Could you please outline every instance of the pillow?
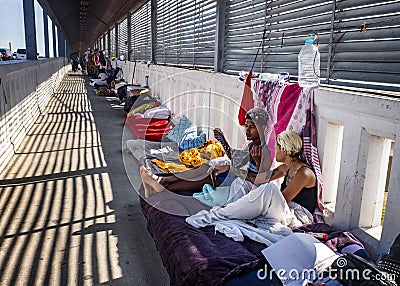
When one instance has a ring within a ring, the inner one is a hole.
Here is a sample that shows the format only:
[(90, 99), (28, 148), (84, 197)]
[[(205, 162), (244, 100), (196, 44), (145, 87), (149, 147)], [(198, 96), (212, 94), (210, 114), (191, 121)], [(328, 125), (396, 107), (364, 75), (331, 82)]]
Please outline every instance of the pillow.
[(143, 114), (145, 111), (149, 109), (154, 107), (155, 105), (155, 103), (153, 102), (149, 102), (151, 103), (146, 103), (135, 108), (132, 108), (131, 111), (130, 111), (128, 116), (135, 115), (133, 114), (139, 113)]
[(192, 122), (184, 115), (183, 115), (173, 129), (168, 133), (166, 137), (172, 141), (173, 141), (179, 144), (183, 137), (186, 129), (192, 126)]
[(185, 130), (185, 133), (179, 143), (179, 148), (183, 150), (188, 150), (192, 148), (195, 148), (203, 144), (207, 141), (206, 134), (203, 134), (197, 135), (197, 128), (196, 126), (192, 126)]
[(171, 114), (171, 112), (167, 107), (163, 106), (161, 106), (157, 107), (151, 108), (145, 111), (143, 115), (144, 118), (150, 118), (165, 119), (169, 119)]

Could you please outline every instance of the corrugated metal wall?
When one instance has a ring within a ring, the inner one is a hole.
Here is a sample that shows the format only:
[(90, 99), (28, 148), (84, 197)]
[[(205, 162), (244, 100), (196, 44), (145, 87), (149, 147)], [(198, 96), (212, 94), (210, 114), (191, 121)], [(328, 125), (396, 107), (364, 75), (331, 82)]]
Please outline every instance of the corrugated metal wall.
[(125, 59), (128, 59), (128, 20), (126, 17), (122, 22), (118, 24), (118, 56), (119, 56), (123, 55)]
[(131, 19), (131, 53), (131, 60), (151, 61), (151, 12), (150, 1), (143, 6), (139, 10), (132, 14)]
[[(223, 38), (222, 71), (229, 74), (236, 74), (241, 70), (249, 70), (254, 62), (254, 71), (275, 73), (288, 72), (295, 80), (297, 76), (297, 56), (308, 34), (315, 32), (318, 36), (318, 45), (321, 56), (321, 82), (326, 84), (358, 86), (388, 90), (400, 90), (400, 0), (384, 1), (362, 0), (334, 0), (328, 1), (318, 0), (193, 0), (158, 0), (156, 7), (156, 31), (151, 32), (151, 6), (150, 1), (131, 15), (131, 60), (154, 61), (158, 64), (186, 67), (214, 69), (216, 37)], [(118, 46), (121, 54), (127, 55), (128, 30), (125, 26), (126, 18), (119, 26)], [(223, 17), (224, 21), (221, 34), (217, 35), (217, 1), (226, 6)], [(115, 54), (115, 33), (113, 28), (110, 33), (111, 52)], [(151, 58), (152, 32), (154, 36), (154, 59)], [(256, 59), (257, 50), (259, 54)]]
[(194, 0), (169, 1), (165, 0), (157, 1), (157, 11), (156, 62), (162, 64), (195, 67), (213, 67), (214, 63), (215, 36), (216, 24), (215, 18), (216, 14), (216, 1), (209, 0), (205, 1)]
[[(343, 84), (347, 81), (355, 81), (359, 82), (364, 81), (372, 83), (376, 82), (389, 84), (394, 83), (400, 84), (400, 1), (386, 1), (359, 0), (355, 1), (338, 1), (336, 6), (334, 30), (332, 61), (330, 75), (331, 83), (335, 82)], [(365, 21), (366, 29), (363, 33), (362, 25)]]
[(111, 56), (116, 56), (116, 48), (115, 41), (116, 43), (115, 31), (115, 27), (111, 29), (110, 28), (109, 34), (109, 38), (110, 42), (109, 51)]

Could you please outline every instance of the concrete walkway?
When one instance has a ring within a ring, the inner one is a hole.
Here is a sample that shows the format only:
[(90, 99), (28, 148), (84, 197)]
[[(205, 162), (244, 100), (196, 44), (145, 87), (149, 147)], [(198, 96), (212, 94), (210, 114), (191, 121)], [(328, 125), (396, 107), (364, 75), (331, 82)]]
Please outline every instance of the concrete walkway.
[[(169, 279), (147, 229), (139, 204), (138, 196), (134, 190), (126, 174), (121, 152), (124, 112), (116, 99), (96, 96), (80, 74), (71, 74), (66, 77), (42, 114), (0, 177), (0, 285), (169, 285)], [(137, 169), (129, 172), (137, 173)]]

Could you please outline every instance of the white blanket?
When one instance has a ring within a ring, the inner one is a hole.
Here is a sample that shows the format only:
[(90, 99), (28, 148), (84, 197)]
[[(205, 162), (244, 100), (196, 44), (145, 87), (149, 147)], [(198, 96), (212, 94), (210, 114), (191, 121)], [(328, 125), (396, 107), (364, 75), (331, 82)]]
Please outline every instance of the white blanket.
[(106, 80), (98, 79), (90, 79), (90, 85), (93, 86), (97, 85), (100, 86), (107, 86), (107, 84)]
[(156, 158), (165, 161), (171, 161), (176, 160), (179, 154), (179, 149), (177, 143), (173, 142), (155, 142), (146, 140), (138, 139), (131, 140), (127, 140), (124, 146), (124, 150), (131, 152), (134, 157), (143, 165), (145, 165), (145, 158)]
[(257, 228), (241, 220), (226, 220), (215, 223), (215, 230), (220, 232), (236, 241), (243, 241), (245, 236), (255, 241), (266, 244), (268, 246), (291, 234), (292, 233), (291, 229), (279, 223), (274, 224), (264, 228)]
[[(208, 211), (201, 211), (196, 214), (186, 218), (186, 222), (197, 228), (203, 227), (209, 225), (214, 225), (216, 230), (221, 232), (237, 241), (243, 241), (244, 236), (259, 242), (269, 245), (292, 233), (290, 228), (312, 222), (312, 215), (302, 207), (294, 203), (290, 203), (292, 208), (289, 207), (276, 185), (269, 183), (260, 186), (238, 200), (229, 204), (225, 207), (216, 207)], [(251, 225), (248, 220), (252, 220)]]

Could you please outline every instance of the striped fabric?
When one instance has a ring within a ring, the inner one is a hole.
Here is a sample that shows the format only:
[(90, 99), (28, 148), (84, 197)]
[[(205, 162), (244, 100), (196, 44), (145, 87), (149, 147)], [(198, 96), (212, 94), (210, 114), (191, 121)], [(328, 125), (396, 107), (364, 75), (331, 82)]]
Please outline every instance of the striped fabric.
[[(318, 191), (318, 206), (314, 213), (314, 218), (315, 222), (323, 222), (323, 211), (324, 207), (322, 201), (322, 196), (323, 182), (317, 147), (317, 139), (314, 109), (314, 89), (299, 89), (297, 84), (287, 84), (282, 86), (271, 84), (266, 85), (256, 84), (259, 90), (258, 97), (257, 107), (265, 109), (271, 119), (264, 133), (273, 159), (274, 155), (273, 151), (276, 136), (285, 129), (294, 131), (302, 135), (303, 143), (303, 152), (300, 158), (309, 165), (314, 171), (317, 177)], [(279, 114), (285, 114), (278, 119)], [(266, 97), (266, 99), (260, 99), (260, 97)]]
[(314, 107), (314, 90), (310, 89), (306, 92), (310, 94), (309, 99), (308, 106), (306, 110), (306, 123), (303, 127), (302, 133), (303, 145), (303, 151), (302, 158), (308, 165), (312, 167), (315, 173), (317, 178), (318, 190), (318, 208), (315, 210), (314, 215), (316, 222), (320, 222), (323, 221), (323, 211), (324, 207), (322, 202), (322, 198), (323, 182), (321, 169), (319, 159), (317, 145), (317, 137), (315, 120)]

